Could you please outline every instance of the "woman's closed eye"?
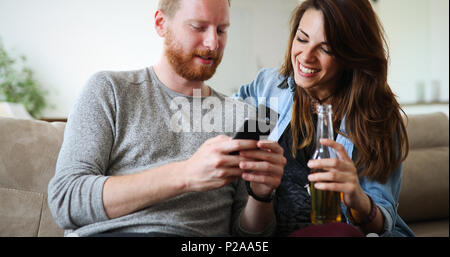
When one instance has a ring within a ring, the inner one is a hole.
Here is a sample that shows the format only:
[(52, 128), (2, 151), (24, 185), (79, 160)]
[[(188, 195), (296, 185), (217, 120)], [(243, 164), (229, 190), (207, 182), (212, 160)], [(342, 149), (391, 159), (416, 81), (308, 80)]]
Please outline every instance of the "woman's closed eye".
[(302, 37), (297, 37), (297, 41), (301, 42), (302, 43), (307, 43), (308, 41), (301, 38)]
[[(332, 52), (326, 44), (321, 46), (320, 45), (320, 50), (325, 53), (329, 55), (332, 55)], [(308, 40), (304, 39), (300, 38), (302, 37), (297, 37), (297, 41), (301, 43), (308, 43)]]
[(325, 53), (329, 55), (332, 55), (332, 51), (328, 48), (330, 47), (323, 46), (319, 48)]

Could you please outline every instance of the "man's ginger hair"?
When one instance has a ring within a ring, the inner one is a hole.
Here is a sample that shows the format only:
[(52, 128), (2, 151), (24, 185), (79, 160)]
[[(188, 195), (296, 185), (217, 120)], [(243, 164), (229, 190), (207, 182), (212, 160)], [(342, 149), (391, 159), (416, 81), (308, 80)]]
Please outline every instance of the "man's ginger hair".
[[(160, 0), (158, 5), (158, 9), (160, 10), (170, 18), (172, 18), (180, 7), (180, 2), (183, 0)], [(228, 0), (228, 3), (230, 7), (231, 5), (231, 0)]]

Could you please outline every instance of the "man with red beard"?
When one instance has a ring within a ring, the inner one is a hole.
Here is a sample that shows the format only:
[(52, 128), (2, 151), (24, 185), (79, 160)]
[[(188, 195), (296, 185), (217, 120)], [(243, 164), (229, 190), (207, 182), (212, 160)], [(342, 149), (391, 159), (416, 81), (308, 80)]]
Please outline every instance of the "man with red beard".
[[(232, 140), (231, 133), (216, 132), (188, 133), (174, 132), (171, 128), (171, 118), (178, 110), (174, 100), (182, 97), (191, 107), (195, 101), (195, 91), (202, 102), (213, 96), (223, 103), (226, 98), (206, 85), (204, 81), (212, 77), (221, 60), (226, 42), (229, 23), (229, 0), (161, 0), (155, 15), (155, 27), (158, 34), (165, 39), (164, 53), (156, 65), (142, 70), (121, 72), (100, 72), (91, 77), (69, 115), (63, 143), (58, 159), (55, 175), (49, 183), (48, 200), (51, 211), (58, 225), (68, 234), (79, 236), (145, 235), (150, 236), (193, 236), (270, 235), (275, 227), (272, 199), (273, 191), (280, 183), (285, 162), (282, 148), (274, 141)], [(200, 122), (208, 112), (203, 109), (198, 121), (192, 114), (192, 108), (188, 108), (186, 126), (191, 127)], [(229, 155), (238, 150), (240, 155)], [(226, 119), (223, 110), (221, 119)]]

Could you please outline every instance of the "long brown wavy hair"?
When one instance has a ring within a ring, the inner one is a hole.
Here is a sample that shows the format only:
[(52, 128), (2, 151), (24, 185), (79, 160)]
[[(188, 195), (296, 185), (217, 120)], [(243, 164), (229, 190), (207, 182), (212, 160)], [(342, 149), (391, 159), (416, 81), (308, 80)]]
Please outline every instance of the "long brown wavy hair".
[[(370, 0), (305, 0), (292, 13), (289, 43), (284, 62), (279, 73), (287, 77), (294, 75), (293, 65), (291, 61), (291, 49), (301, 19), (306, 10), (313, 8), (323, 13), (326, 38), (331, 48), (333, 56), (343, 69), (338, 86), (331, 100), (334, 115), (333, 122), (335, 133), (339, 133), (349, 138), (354, 144), (359, 153), (355, 166), (361, 171), (359, 175), (385, 184), (390, 175), (407, 157), (409, 150), (408, 138), (404, 121), (400, 112), (403, 112), (387, 82), (389, 53), (382, 26), (369, 1)], [(311, 99), (301, 87), (297, 86), (295, 92), (291, 124), (293, 142), (292, 151), (294, 155), (298, 150), (306, 147), (313, 142), (315, 132), (311, 110), (312, 106)], [(345, 134), (338, 130), (337, 124), (345, 117)], [(300, 134), (304, 138), (303, 142), (298, 143)]]

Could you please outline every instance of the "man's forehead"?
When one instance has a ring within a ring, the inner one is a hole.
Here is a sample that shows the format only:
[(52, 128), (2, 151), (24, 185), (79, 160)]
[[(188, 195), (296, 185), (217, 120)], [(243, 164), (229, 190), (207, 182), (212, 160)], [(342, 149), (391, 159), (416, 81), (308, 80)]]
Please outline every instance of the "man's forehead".
[(184, 20), (188, 20), (200, 22), (205, 23), (209, 23), (213, 22), (223, 26), (229, 26), (229, 8), (227, 0), (181, 0), (179, 8), (174, 16), (180, 18)]

